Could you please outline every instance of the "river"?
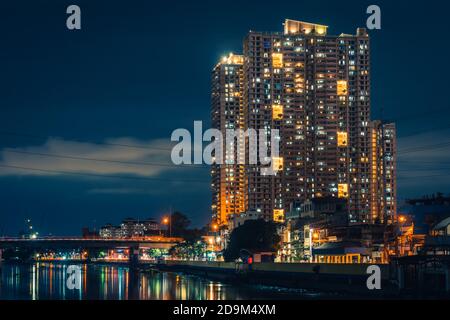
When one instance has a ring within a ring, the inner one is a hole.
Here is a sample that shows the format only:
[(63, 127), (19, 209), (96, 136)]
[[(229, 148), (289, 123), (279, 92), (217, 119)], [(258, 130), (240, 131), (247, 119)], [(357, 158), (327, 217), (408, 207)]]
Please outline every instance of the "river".
[(59, 263), (37, 263), (28, 264), (18, 264), (2, 263), (0, 279), (0, 300), (47, 300), (51, 299), (62, 300), (126, 300), (130, 299), (151, 300), (229, 300), (252, 299), (306, 299), (325, 298), (322, 294), (315, 293), (302, 290), (293, 290), (271, 287), (227, 284), (194, 276), (169, 272), (151, 271), (142, 272), (132, 271), (126, 266), (102, 264), (78, 264), (81, 269), (81, 284), (80, 289), (69, 289), (68, 282), (67, 264)]

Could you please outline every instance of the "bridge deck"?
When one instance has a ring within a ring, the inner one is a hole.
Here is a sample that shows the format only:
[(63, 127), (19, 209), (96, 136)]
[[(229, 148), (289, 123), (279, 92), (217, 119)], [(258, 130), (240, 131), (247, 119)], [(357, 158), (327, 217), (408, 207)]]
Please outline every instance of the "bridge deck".
[(33, 239), (11, 238), (0, 238), (0, 249), (15, 248), (19, 247), (26, 248), (35, 248), (50, 249), (59, 248), (63, 249), (72, 248), (134, 248), (163, 248), (168, 249), (182, 241), (182, 238), (152, 237), (124, 239), (88, 239), (73, 237), (66, 237), (64, 238), (43, 238)]

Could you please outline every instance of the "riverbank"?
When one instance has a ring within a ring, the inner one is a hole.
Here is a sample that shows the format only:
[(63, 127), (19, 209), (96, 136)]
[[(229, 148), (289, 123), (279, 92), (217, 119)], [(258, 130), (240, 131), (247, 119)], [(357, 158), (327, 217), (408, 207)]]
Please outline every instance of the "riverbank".
[(234, 283), (242, 283), (256, 285), (273, 286), (296, 289), (301, 289), (360, 296), (384, 298), (394, 298), (399, 295), (399, 291), (395, 283), (390, 281), (388, 265), (379, 265), (381, 272), (381, 290), (368, 290), (367, 281), (370, 275), (366, 272), (369, 265), (361, 264), (328, 264), (306, 263), (256, 263), (250, 266), (239, 264), (223, 262), (188, 261), (169, 261), (151, 266), (159, 270), (192, 274), (216, 280)]
[(277, 287), (291, 289), (300, 289), (333, 293), (341, 293), (345, 295), (362, 295), (370, 297), (395, 297), (399, 295), (398, 285), (390, 280), (390, 271), (388, 265), (377, 265), (380, 269), (381, 283), (382, 290), (368, 290), (367, 285), (367, 279), (371, 275), (367, 273), (368, 264), (335, 264), (313, 263), (255, 263), (250, 266), (245, 264), (237, 264), (233, 262), (193, 261), (166, 260), (159, 263), (152, 261), (141, 261), (137, 264), (131, 264), (127, 261), (105, 260), (101, 259), (85, 261), (76, 259), (72, 259), (48, 261), (44, 260), (35, 262), (61, 264), (84, 263), (117, 266), (125, 266), (142, 271), (153, 270), (164, 271), (195, 275), (208, 279), (235, 284), (257, 285)]
[(380, 269), (381, 283), (382, 290), (369, 290), (367, 286), (367, 280), (370, 275), (366, 272), (369, 265), (361, 264), (333, 264), (301, 263), (255, 263), (250, 266), (245, 264), (237, 264), (233, 262), (195, 261), (186, 261), (168, 260), (157, 263), (153, 261), (141, 261), (136, 266), (126, 261), (100, 260), (81, 261), (76, 259), (75, 260), (35, 261), (45, 265), (50, 264), (63, 265), (83, 263), (109, 266), (128, 267), (136, 271), (157, 271), (193, 275), (214, 281), (218, 281), (235, 285), (251, 285), (320, 292), (347, 296), (375, 298), (394, 298), (400, 295), (397, 285), (390, 280), (389, 265), (377, 265)]
[[(324, 299), (331, 297), (350, 299), (449, 299), (449, 295), (433, 286), (433, 290), (427, 290), (423, 288), (409, 288), (400, 290), (398, 280), (399, 269), (388, 265), (379, 265), (381, 290), (369, 290), (366, 283), (371, 275), (367, 273), (368, 264), (328, 264), (306, 263), (254, 263), (250, 268), (248, 265), (222, 262), (190, 261), (180, 261), (168, 260), (157, 263), (153, 261), (141, 261), (137, 264), (133, 264), (122, 261), (86, 261), (64, 260), (62, 261), (29, 261), (24, 263), (16, 262), (11, 263), (20, 266), (35, 266), (37, 270), (41, 267), (46, 268), (51, 265), (62, 267), (63, 265), (78, 264), (107, 269), (115, 268), (126, 271), (130, 278), (138, 278), (142, 275), (153, 276), (151, 275), (169, 273), (182, 277), (191, 275), (203, 279), (207, 284), (216, 281), (235, 288), (266, 288), (270, 291), (285, 292), (288, 298), (292, 292), (294, 297), (300, 296), (304, 298), (305, 292), (312, 293), (317, 293)], [(10, 266), (10, 262), (3, 263)], [(430, 280), (426, 275), (425, 279)]]

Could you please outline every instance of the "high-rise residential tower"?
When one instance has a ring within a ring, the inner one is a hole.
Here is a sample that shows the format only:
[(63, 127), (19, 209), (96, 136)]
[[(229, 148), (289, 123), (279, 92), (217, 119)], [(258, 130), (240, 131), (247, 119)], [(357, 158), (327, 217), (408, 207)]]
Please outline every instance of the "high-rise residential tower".
[(372, 153), (371, 157), (372, 175), (371, 183), (372, 191), (371, 207), (372, 221), (388, 224), (395, 222), (397, 218), (396, 205), (397, 196), (396, 191), (396, 149), (396, 129), (394, 123), (385, 123), (377, 120), (372, 122), (371, 144), (371, 149)]
[[(244, 40), (240, 82), (241, 112), (239, 118), (244, 129), (266, 130), (268, 136), (272, 128), (280, 131), (280, 156), (273, 160), (280, 168), (276, 175), (264, 175), (260, 164), (246, 164), (243, 177), (245, 190), (239, 189), (239, 195), (245, 211), (256, 211), (264, 218), (282, 222), (284, 214), (289, 208), (291, 203), (314, 198), (332, 197), (348, 199), (349, 221), (353, 223), (372, 223), (378, 214), (374, 212), (373, 200), (374, 187), (372, 140), (373, 132), (370, 117), (370, 41), (365, 29), (360, 28), (353, 34), (328, 35), (328, 26), (291, 20), (285, 20), (283, 33), (249, 32)], [(392, 185), (395, 189), (395, 172), (392, 171)], [(220, 200), (213, 203), (213, 211), (219, 206)], [(215, 121), (213, 116), (213, 127), (220, 128)], [(213, 110), (217, 110), (216, 105), (213, 101)], [(226, 118), (231, 114), (220, 114)], [(214, 77), (213, 84), (217, 82)]]
[[(230, 54), (229, 56), (223, 58), (215, 67), (212, 74), (212, 109), (211, 111), (212, 127), (220, 130), (223, 134), (225, 138), (226, 129), (243, 129), (244, 124), (242, 96), (243, 56)], [(211, 169), (213, 197), (212, 204), (213, 220), (220, 225), (226, 224), (230, 214), (238, 214), (246, 211), (245, 202), (245, 195), (244, 166), (237, 161), (238, 157), (237, 150), (232, 154), (223, 154), (223, 164), (213, 164)], [(227, 150), (224, 144), (223, 149)]]

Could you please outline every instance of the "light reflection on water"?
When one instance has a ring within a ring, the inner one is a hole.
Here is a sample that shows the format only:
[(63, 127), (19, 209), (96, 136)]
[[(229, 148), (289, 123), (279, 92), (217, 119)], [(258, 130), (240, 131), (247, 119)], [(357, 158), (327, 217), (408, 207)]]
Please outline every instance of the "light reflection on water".
[(81, 264), (81, 290), (71, 290), (66, 287), (68, 265), (57, 263), (36, 263), (34, 264), (3, 264), (0, 279), (0, 300), (18, 299), (35, 300), (39, 299), (96, 300), (119, 300), (136, 299), (149, 300), (153, 299), (160, 300), (198, 300), (259, 299), (281, 298), (277, 292), (260, 290), (257, 288), (234, 286), (196, 277), (172, 273), (155, 271), (143, 272), (131, 271), (126, 266), (112, 265)]

